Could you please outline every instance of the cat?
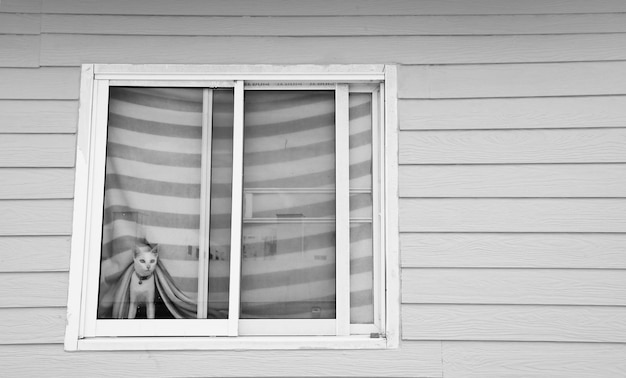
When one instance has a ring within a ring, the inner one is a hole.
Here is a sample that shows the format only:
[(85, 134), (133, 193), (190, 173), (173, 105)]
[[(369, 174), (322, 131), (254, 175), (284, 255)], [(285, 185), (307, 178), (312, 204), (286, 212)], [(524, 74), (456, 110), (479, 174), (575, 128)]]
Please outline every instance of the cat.
[(130, 293), (130, 303), (128, 319), (134, 319), (136, 315), (137, 309), (140, 304), (146, 304), (147, 319), (155, 319), (155, 282), (154, 273), (158, 259), (158, 255), (157, 246), (152, 247), (146, 246), (137, 246), (133, 249), (134, 255), (134, 271), (131, 279), (129, 291)]

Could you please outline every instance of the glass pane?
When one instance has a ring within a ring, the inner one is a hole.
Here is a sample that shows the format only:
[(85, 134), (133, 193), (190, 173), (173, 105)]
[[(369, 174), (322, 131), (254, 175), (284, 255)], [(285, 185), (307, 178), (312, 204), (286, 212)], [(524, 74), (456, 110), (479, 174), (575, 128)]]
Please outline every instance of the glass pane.
[(331, 319), (335, 317), (335, 154), (334, 150), (335, 108), (334, 91), (268, 91), (245, 91), (244, 112), (244, 207), (242, 265), (241, 318), (268, 318)]
[(213, 90), (213, 109), (212, 120), (213, 128), (212, 135), (211, 184), (210, 200), (211, 208), (209, 232), (209, 256), (208, 318), (228, 318), (228, 308), (230, 260), (230, 243), (231, 233), (230, 229), (232, 206), (232, 173), (234, 94), (233, 90)]
[(199, 226), (202, 117), (202, 89), (111, 87), (110, 92), (101, 271), (98, 317), (103, 318), (196, 317)]
[[(202, 108), (203, 90), (199, 88), (156, 88), (110, 87), (102, 249), (99, 294), (98, 318), (197, 318), (201, 193), (202, 131)], [(215, 195), (225, 196), (225, 192), (215, 189)], [(221, 159), (215, 157), (216, 165)]]
[(373, 212), (372, 203), (372, 93), (351, 93), (349, 97), (350, 109), (350, 189), (351, 193), (350, 198), (351, 217), (350, 230), (350, 246), (351, 262), (350, 266), (351, 304), (351, 324), (364, 324), (373, 323), (374, 319), (373, 292), (373, 244), (372, 217)]

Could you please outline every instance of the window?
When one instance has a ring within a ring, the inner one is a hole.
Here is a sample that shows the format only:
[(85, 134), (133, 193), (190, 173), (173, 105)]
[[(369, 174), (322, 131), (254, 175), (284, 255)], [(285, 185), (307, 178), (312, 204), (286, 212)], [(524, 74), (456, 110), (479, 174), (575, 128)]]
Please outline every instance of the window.
[(397, 346), (399, 322), (395, 170), (395, 68), (386, 66), (279, 66), (83, 65), (77, 155), (76, 181), (66, 349), (291, 348), (380, 348)]

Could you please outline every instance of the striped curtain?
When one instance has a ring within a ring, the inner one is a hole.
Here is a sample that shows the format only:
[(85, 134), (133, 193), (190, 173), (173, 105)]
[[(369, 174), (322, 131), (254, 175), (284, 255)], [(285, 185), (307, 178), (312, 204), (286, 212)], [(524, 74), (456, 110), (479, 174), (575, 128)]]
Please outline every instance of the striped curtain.
[[(244, 219), (242, 239), (241, 318), (334, 318), (334, 260), (334, 93), (326, 91), (246, 91), (245, 102), (244, 177)], [(132, 264), (132, 247), (138, 244), (159, 244), (159, 300), (165, 305), (157, 317), (195, 317), (195, 307), (198, 302), (198, 247), (199, 243), (202, 115), (202, 90), (194, 88), (130, 88), (112, 87), (110, 96), (99, 310), (99, 318), (123, 317), (127, 276)], [(350, 100), (351, 276), (352, 323), (373, 322), (372, 283), (372, 231), (371, 94), (350, 94)], [(228, 313), (228, 284), (230, 249), (230, 219), (232, 163), (232, 91), (214, 91), (212, 141), (209, 285), (208, 305), (210, 317), (225, 317)]]
[[(99, 318), (122, 317), (124, 312), (113, 314), (114, 305), (121, 306), (119, 302), (127, 288), (124, 283), (124, 274), (132, 263), (132, 247), (147, 243), (158, 244), (159, 266), (170, 273), (172, 286), (188, 297), (193, 302), (197, 302), (198, 242), (199, 238), (202, 123), (202, 90), (194, 88), (132, 88), (112, 87), (110, 92), (101, 266)], [(160, 291), (161, 300), (165, 295)]]

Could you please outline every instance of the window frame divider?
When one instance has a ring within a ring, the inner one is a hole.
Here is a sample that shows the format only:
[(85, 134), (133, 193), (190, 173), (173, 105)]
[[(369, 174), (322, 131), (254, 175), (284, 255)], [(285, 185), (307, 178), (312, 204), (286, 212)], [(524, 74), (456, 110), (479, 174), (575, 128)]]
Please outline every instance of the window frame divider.
[(244, 130), (244, 88), (242, 80), (235, 81), (234, 94), (233, 144), (232, 195), (231, 227), (230, 264), (230, 271), (228, 325), (228, 336), (238, 336), (239, 334), (241, 267), (242, 264), (241, 259), (243, 203), (243, 174)]
[(337, 84), (335, 91), (335, 179), (336, 228), (335, 230), (336, 236), (335, 254), (336, 274), (335, 280), (336, 286), (336, 319), (337, 325), (336, 332), (338, 336), (350, 335), (350, 229), (350, 198), (349, 187), (350, 183), (349, 172), (350, 167), (349, 150), (350, 131), (349, 126), (349, 89), (347, 84)]

